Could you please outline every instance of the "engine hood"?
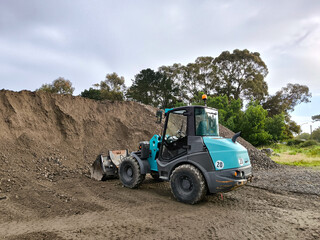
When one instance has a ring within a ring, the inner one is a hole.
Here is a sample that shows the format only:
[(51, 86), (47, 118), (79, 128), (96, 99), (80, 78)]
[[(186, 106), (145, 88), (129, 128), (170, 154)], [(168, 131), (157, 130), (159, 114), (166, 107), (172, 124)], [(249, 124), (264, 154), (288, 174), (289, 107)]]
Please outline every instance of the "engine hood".
[(216, 170), (220, 170), (243, 167), (250, 165), (250, 161), (247, 149), (237, 142), (234, 143), (231, 139), (226, 138), (212, 137), (203, 137), (204, 144), (205, 144), (208, 150)]

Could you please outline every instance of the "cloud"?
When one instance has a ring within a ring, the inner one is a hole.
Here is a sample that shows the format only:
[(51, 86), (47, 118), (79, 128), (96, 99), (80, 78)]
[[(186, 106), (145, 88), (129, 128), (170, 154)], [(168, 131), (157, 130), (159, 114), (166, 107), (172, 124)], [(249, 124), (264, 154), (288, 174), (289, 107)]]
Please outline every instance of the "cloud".
[[(316, 96), (320, 91), (319, 45), (320, 41), (319, 19), (320, 1), (314, 1), (280, 1), (202, 1), (105, 1), (99, 0), (89, 1), (79, 0), (61, 1), (12, 0), (0, 2), (0, 74), (1, 83), (6, 79), (6, 88), (28, 88), (33, 90), (44, 82), (60, 76), (70, 78), (78, 92), (90, 87), (92, 83), (101, 81), (107, 73), (115, 71), (120, 75), (125, 76), (127, 85), (131, 83), (130, 79), (141, 70), (149, 67), (155, 69), (160, 66), (179, 62), (185, 64), (194, 60), (199, 56), (217, 56), (224, 50), (231, 51), (236, 48), (260, 52), (269, 69), (270, 74), (267, 79), (272, 93), (292, 81), (308, 85)], [(26, 82), (18, 80), (23, 74)]]

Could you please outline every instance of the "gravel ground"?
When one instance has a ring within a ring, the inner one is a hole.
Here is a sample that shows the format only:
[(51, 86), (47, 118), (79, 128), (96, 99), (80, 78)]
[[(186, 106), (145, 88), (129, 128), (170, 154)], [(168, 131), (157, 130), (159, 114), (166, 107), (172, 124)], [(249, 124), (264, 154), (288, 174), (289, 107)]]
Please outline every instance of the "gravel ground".
[(314, 170), (310, 168), (297, 167), (293, 166), (280, 166), (271, 170), (262, 170), (254, 172), (254, 181), (248, 185), (260, 188), (265, 189), (279, 193), (284, 192), (282, 191), (289, 192), (300, 194), (304, 194), (320, 196), (320, 171)]

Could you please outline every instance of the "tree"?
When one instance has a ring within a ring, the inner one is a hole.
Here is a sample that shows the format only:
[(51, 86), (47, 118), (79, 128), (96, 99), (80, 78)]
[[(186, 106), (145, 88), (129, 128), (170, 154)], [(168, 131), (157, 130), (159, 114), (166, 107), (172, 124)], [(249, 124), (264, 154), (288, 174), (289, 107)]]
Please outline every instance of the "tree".
[(200, 88), (200, 83), (198, 77), (199, 77), (198, 72), (197, 65), (194, 63), (190, 63), (181, 68), (181, 73), (182, 71), (183, 77), (182, 88), (184, 89), (188, 101), (191, 102), (193, 101), (193, 97), (196, 96), (201, 89)]
[(233, 96), (234, 99), (238, 99), (240, 98), (257, 100), (262, 101), (268, 93), (268, 88), (267, 84), (264, 80), (268, 73), (268, 69), (266, 65), (261, 58), (259, 53), (255, 52), (250, 52), (246, 49), (241, 51), (237, 49), (232, 52), (226, 51), (222, 52), (218, 57), (214, 59), (214, 65), (216, 70), (215, 79), (216, 85), (216, 89), (217, 93), (221, 95), (226, 95), (230, 100)]
[(312, 116), (312, 120), (316, 121), (320, 121), (320, 114), (318, 115)]
[(120, 76), (119, 77), (117, 73), (114, 72), (110, 74), (107, 74), (105, 80), (100, 82), (92, 85), (97, 89), (90, 88), (89, 90), (85, 90), (81, 92), (81, 96), (84, 97), (97, 100), (104, 100), (119, 101), (123, 101), (124, 99), (124, 91), (126, 90), (125, 81), (124, 77)]
[(316, 140), (320, 142), (320, 127), (319, 127), (313, 131), (312, 134), (312, 139)]
[(306, 140), (310, 139), (310, 134), (308, 133), (302, 133), (295, 138), (299, 139), (303, 139)]
[(259, 53), (253, 53), (246, 50), (236, 50), (231, 53), (227, 51), (223, 52), (216, 58), (208, 56), (204, 57), (199, 57), (192, 63), (188, 63), (187, 65), (175, 64), (171, 66), (163, 66), (159, 68), (159, 71), (166, 73), (179, 87), (180, 91), (178, 99), (189, 104), (194, 101), (193, 97), (197, 95), (200, 91), (210, 95), (226, 95), (230, 99), (232, 98), (237, 100), (243, 98), (262, 101), (268, 93), (268, 86), (264, 79), (268, 75), (268, 70), (266, 64), (262, 60)]
[(161, 72), (167, 75), (179, 89), (177, 97), (178, 101), (183, 102), (186, 104), (190, 104), (191, 102), (195, 101), (194, 97), (201, 91), (207, 94), (213, 93), (214, 85), (214, 76), (215, 70), (213, 63), (214, 58), (210, 57), (198, 57), (194, 63), (190, 63), (184, 66), (180, 64), (174, 64), (171, 66), (163, 66), (159, 68), (159, 72)]
[(68, 94), (72, 95), (74, 91), (74, 87), (73, 89), (72, 84), (69, 80), (64, 79), (63, 77), (59, 77), (59, 78), (53, 81), (52, 84), (44, 84), (38, 89), (35, 91), (43, 91), (52, 93), (63, 94)]
[(148, 68), (148, 69), (141, 70), (139, 74), (135, 75), (135, 79), (133, 81), (132, 86), (128, 89), (127, 96), (129, 99), (133, 99), (142, 103), (149, 105), (154, 105), (155, 93), (156, 95), (154, 87), (156, 79), (156, 74), (152, 69)]
[(287, 138), (292, 138), (294, 133), (298, 134), (302, 131), (298, 124), (291, 120), (289, 113), (294, 110), (295, 106), (301, 103), (306, 103), (310, 102), (311, 94), (308, 87), (304, 85), (297, 84), (293, 84), (289, 83), (287, 86), (278, 91), (273, 95), (269, 96), (263, 104), (264, 109), (268, 110), (268, 116), (271, 117), (281, 114), (284, 114), (285, 118), (286, 126), (286, 134)]
[(35, 90), (38, 91), (42, 91), (51, 93), (55, 92), (53, 90), (53, 88), (52, 84), (44, 84), (38, 89)]
[(171, 78), (166, 76), (165, 74), (158, 72), (157, 73), (158, 80), (155, 87), (156, 91), (156, 96), (157, 100), (155, 100), (156, 103), (158, 107), (163, 108), (170, 108), (174, 106), (176, 102), (177, 101), (176, 96), (179, 90), (178, 86), (177, 86)]
[(307, 86), (298, 84), (293, 84), (289, 83), (286, 87), (284, 87), (273, 95), (269, 96), (265, 102), (263, 104), (264, 109), (268, 110), (268, 114), (269, 116), (273, 116), (278, 114), (285, 113), (287, 116), (289, 112), (290, 112), (294, 110), (295, 106), (301, 103), (306, 103), (310, 102), (310, 99), (312, 95), (309, 91), (309, 89)]
[(80, 96), (83, 97), (92, 99), (97, 100), (102, 100), (101, 91), (102, 90), (90, 88), (89, 90), (85, 90), (82, 92), (81, 92)]
[(111, 91), (117, 91), (115, 92), (125, 91), (125, 80), (123, 76), (119, 77), (117, 73), (113, 72), (112, 74), (107, 74), (104, 82), (109, 86)]
[(176, 94), (175, 93), (176, 100), (182, 104), (189, 103), (189, 99), (188, 92), (185, 87), (184, 84), (184, 76), (183, 70), (184, 66), (179, 63), (176, 63), (171, 66), (162, 66), (158, 68), (158, 72), (159, 72), (165, 75), (169, 78), (171, 79), (172, 83), (178, 90)]
[(55, 93), (62, 94), (70, 94), (72, 95), (74, 91), (74, 87), (73, 89), (72, 84), (69, 80), (67, 80), (61, 77), (60, 77), (54, 81), (53, 82), (53, 89), (57, 92)]
[(265, 130), (272, 136), (272, 140), (275, 141), (279, 141), (283, 140), (287, 138), (286, 131), (286, 127), (285, 118), (284, 114), (279, 114), (272, 117), (267, 117), (265, 123)]
[(207, 57), (198, 57), (195, 61), (195, 63), (198, 75), (197, 79), (199, 83), (200, 87), (200, 91), (202, 91), (207, 95), (216, 93), (215, 88), (216, 90), (217, 84), (216, 71), (217, 71), (216, 67), (214, 64), (214, 58), (209, 56), (205, 56)]
[(185, 93), (186, 99), (189, 103), (190, 102), (194, 101), (193, 97), (197, 96), (200, 91), (206, 94), (211, 94), (216, 93), (215, 89), (216, 85), (215, 77), (216, 69), (213, 63), (215, 58), (208, 56), (206, 57), (198, 57), (195, 61), (195, 63), (190, 63), (180, 68), (180, 72), (182, 73), (183, 79), (181, 86)]
[(125, 80), (123, 76), (119, 77), (117, 73), (113, 72), (112, 74), (107, 74), (105, 80), (100, 82), (100, 84), (93, 85), (95, 86), (99, 86), (100, 88), (101, 94), (101, 98), (104, 99), (115, 101), (115, 100), (119, 101), (123, 101), (124, 99), (124, 92), (126, 88), (125, 85)]
[(132, 85), (128, 90), (127, 97), (134, 100), (157, 107), (173, 107), (176, 101), (175, 94), (177, 93), (178, 89), (177, 85), (175, 84), (173, 80), (164, 73), (159, 71), (157, 73), (153, 70), (148, 68), (141, 71), (136, 75)]
[(239, 129), (242, 133), (243, 138), (244, 138), (252, 144), (256, 146), (258, 145), (262, 145), (267, 143), (272, 139), (272, 135), (268, 133), (265, 129), (267, 111), (262, 108), (262, 106), (257, 104), (257, 102), (250, 102), (248, 107), (242, 116), (239, 122)]

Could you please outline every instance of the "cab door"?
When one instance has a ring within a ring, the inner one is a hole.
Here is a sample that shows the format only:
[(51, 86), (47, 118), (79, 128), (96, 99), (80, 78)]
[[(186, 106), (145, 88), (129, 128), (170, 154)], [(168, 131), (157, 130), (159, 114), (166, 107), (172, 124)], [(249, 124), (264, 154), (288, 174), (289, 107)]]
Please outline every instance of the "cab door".
[(160, 150), (160, 160), (169, 162), (177, 158), (187, 154), (187, 140), (188, 142), (187, 133), (187, 127), (188, 129), (186, 110), (182, 109), (183, 110), (178, 110), (170, 112), (167, 118), (167, 121), (165, 125), (165, 131), (164, 131), (162, 144)]

